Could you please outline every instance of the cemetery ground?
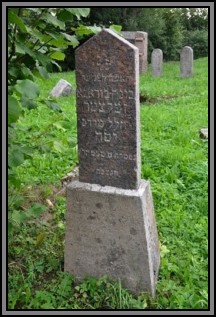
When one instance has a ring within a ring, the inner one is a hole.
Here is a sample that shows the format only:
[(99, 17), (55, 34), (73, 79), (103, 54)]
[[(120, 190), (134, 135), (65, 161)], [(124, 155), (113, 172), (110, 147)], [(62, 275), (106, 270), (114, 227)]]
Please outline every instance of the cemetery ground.
[[(12, 219), (13, 226), (8, 239), (8, 309), (208, 309), (208, 140), (199, 138), (199, 130), (208, 126), (208, 61), (206, 57), (194, 61), (194, 77), (182, 79), (179, 75), (179, 62), (164, 63), (162, 77), (152, 77), (150, 66), (148, 66), (148, 74), (140, 76), (142, 179), (150, 179), (160, 244), (161, 263), (155, 299), (142, 292), (137, 298), (124, 288), (119, 281), (110, 281), (106, 276), (99, 279), (89, 278), (79, 283), (70, 275), (63, 272), (64, 258), (65, 219), (66, 202), (65, 193), (61, 185), (61, 179), (78, 164), (76, 137), (76, 112), (74, 95), (61, 97), (57, 101), (63, 112), (54, 112), (42, 104), (36, 109), (29, 111), (18, 121), (17, 130), (18, 140), (23, 144), (30, 144), (44, 151), (35, 151), (31, 160), (27, 160), (16, 169), (21, 181), (21, 187), (15, 190), (9, 185), (9, 215)], [(63, 78), (75, 86), (75, 72), (64, 73), (52, 74), (50, 79), (40, 83), (43, 96), (47, 96), (59, 79)], [(39, 216), (22, 218), (22, 213), (36, 212), (44, 208), (44, 212)]]

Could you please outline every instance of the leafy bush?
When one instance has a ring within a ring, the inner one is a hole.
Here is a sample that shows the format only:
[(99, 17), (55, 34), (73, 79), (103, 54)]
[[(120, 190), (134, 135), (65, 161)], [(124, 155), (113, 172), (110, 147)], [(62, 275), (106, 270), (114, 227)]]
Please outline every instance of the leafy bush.
[(184, 38), (183, 43), (184, 47), (186, 45), (192, 47), (194, 52), (194, 58), (196, 59), (202, 57), (208, 56), (208, 31), (206, 30), (196, 30), (192, 31), (187, 31)]

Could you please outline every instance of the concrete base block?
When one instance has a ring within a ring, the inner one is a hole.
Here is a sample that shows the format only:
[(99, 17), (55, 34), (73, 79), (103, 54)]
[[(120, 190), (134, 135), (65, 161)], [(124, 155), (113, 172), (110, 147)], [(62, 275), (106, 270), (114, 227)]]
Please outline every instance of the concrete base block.
[(138, 190), (127, 190), (114, 187), (91, 184), (74, 181), (67, 186), (67, 205), (66, 226), (65, 249), (65, 271), (70, 273), (78, 279), (82, 279), (88, 276), (101, 277), (106, 275), (113, 280), (121, 280), (123, 286), (136, 295), (143, 291), (148, 291), (153, 297), (155, 294), (155, 287), (158, 275), (160, 261), (159, 244), (150, 185), (148, 181), (142, 181)]

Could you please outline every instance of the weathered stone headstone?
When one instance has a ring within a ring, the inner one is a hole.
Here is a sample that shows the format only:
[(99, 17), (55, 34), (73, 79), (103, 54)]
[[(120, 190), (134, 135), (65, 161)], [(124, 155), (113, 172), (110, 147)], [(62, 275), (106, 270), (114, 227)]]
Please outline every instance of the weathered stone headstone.
[(68, 94), (72, 93), (72, 88), (71, 84), (66, 81), (67, 80), (61, 79), (60, 79), (58, 83), (56, 85), (52, 90), (50, 93), (51, 96), (56, 97), (70, 95)]
[(148, 42), (148, 33), (139, 31), (134, 32), (128, 31), (122, 31), (121, 33), (124, 38), (128, 41), (136, 46), (139, 50), (139, 70), (140, 74), (146, 73), (147, 72), (148, 62), (147, 58)]
[(193, 49), (191, 48), (192, 47), (187, 46), (183, 47), (180, 53), (180, 76), (183, 77), (189, 77), (193, 76)]
[[(119, 187), (126, 189), (134, 189), (138, 188), (140, 181), (140, 161), (139, 127), (137, 123), (139, 116), (139, 94), (138, 79), (136, 71), (138, 68), (138, 61), (135, 57), (134, 51), (134, 47), (127, 44), (127, 49), (124, 48), (125, 40), (120, 41), (115, 37), (111, 36), (109, 32), (104, 32), (103, 36), (99, 36), (87, 42), (86, 45), (81, 47), (76, 50), (76, 69), (77, 91), (78, 136), (79, 156), (80, 167), (79, 170), (79, 177), (80, 181), (85, 182)], [(89, 51), (91, 51), (91, 62), (89, 58)]]
[(161, 49), (155, 49), (152, 51), (151, 58), (152, 72), (153, 76), (161, 76), (162, 72), (163, 64), (163, 53)]
[(100, 277), (106, 275), (113, 279), (120, 279), (123, 286), (137, 294), (142, 291), (148, 291), (154, 296), (159, 267), (159, 246), (152, 198), (149, 181), (140, 180), (140, 134), (139, 97), (139, 78), (138, 49), (133, 45), (112, 31), (105, 29), (76, 49), (77, 112), (78, 120), (78, 143), (80, 167), (79, 172), (79, 181), (71, 182), (67, 188), (67, 204), (65, 250), (65, 271), (69, 272), (79, 279), (89, 276)]

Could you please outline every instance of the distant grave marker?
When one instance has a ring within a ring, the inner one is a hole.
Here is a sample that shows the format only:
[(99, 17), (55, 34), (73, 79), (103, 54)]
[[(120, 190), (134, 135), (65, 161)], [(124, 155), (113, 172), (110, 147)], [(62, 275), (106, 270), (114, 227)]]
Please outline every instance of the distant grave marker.
[(200, 129), (200, 137), (204, 139), (208, 139), (208, 128), (204, 128)]
[(183, 77), (192, 77), (193, 75), (193, 49), (191, 48), (192, 47), (187, 46), (183, 47), (180, 53), (180, 76)]
[(67, 80), (61, 79), (60, 79), (58, 83), (56, 85), (52, 90), (50, 93), (51, 96), (56, 97), (65, 96), (71, 94), (73, 90), (72, 91), (72, 87), (71, 84), (66, 81)]
[(162, 72), (163, 64), (163, 53), (161, 49), (155, 49), (152, 51), (151, 58), (152, 72), (153, 76), (161, 76)]
[(136, 46), (139, 50), (139, 73), (142, 74), (146, 73), (147, 72), (148, 64), (147, 56), (148, 44), (148, 33), (139, 31), (134, 32), (128, 31), (122, 31), (121, 33), (124, 38), (131, 43)]

